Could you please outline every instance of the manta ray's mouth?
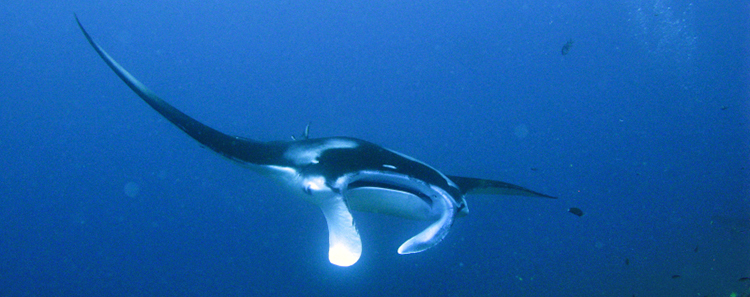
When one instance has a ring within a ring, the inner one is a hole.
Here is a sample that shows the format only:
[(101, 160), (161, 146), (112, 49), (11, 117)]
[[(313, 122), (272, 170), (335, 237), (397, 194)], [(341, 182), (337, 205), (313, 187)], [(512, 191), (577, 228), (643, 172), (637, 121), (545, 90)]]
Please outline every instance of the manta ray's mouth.
[(343, 186), (342, 194), (348, 206), (354, 210), (385, 214), (415, 220), (436, 220), (443, 211), (443, 207), (437, 207), (436, 200), (443, 199), (438, 191), (426, 183), (405, 175), (393, 174), (384, 174), (377, 172), (363, 172), (356, 175), (350, 176), (350, 181)]
[(372, 180), (361, 179), (350, 183), (347, 188), (349, 190), (353, 190), (361, 188), (379, 188), (386, 189), (408, 193), (413, 195), (419, 198), (431, 207), (433, 202), (432, 198), (420, 190), (403, 185), (393, 182), (389, 182), (385, 180), (380, 180), (376, 181)]

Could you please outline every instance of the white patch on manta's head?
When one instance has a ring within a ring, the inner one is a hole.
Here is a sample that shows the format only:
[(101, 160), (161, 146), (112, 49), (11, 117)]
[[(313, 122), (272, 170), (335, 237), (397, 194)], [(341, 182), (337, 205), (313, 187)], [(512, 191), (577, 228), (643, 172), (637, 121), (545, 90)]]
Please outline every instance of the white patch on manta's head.
[(326, 184), (326, 179), (322, 176), (312, 175), (314, 176), (303, 176), (301, 180), (301, 184), (303, 193), (302, 198), (307, 201), (316, 205), (319, 205), (327, 201), (336, 195)]
[(354, 148), (358, 146), (356, 142), (344, 139), (329, 139), (320, 144), (312, 145), (301, 145), (288, 150), (285, 154), (286, 158), (293, 161), (297, 165), (316, 164), (321, 153), (327, 150), (332, 149)]
[(305, 189), (312, 192), (312, 191), (316, 191), (325, 190), (329, 188), (325, 185), (326, 179), (322, 176), (310, 176), (312, 177), (307, 177), (303, 182)]
[(337, 178), (333, 185), (334, 188), (340, 189), (344, 188), (347, 184), (349, 182), (351, 182), (352, 177), (358, 174), (355, 174), (350, 173), (341, 176)]

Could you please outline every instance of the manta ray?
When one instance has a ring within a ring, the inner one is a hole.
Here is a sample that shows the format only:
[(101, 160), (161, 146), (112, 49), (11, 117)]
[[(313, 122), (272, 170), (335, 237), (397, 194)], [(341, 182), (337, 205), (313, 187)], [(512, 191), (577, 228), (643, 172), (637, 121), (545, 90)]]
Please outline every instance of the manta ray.
[(431, 221), (428, 227), (405, 242), (397, 249), (399, 254), (418, 253), (433, 247), (446, 237), (455, 218), (467, 215), (469, 210), (463, 196), (471, 194), (509, 195), (550, 198), (556, 198), (509, 183), (492, 180), (447, 175), (416, 159), (364, 140), (348, 137), (310, 138), (306, 129), (302, 136), (288, 141), (272, 141), (264, 142), (220, 132), (190, 117), (163, 100), (127, 71), (96, 43), (75, 15), (78, 26), (94, 50), (125, 84), (153, 109), (202, 145), (217, 153), (254, 171), (278, 181), (290, 192), (306, 201), (318, 206), (325, 216), (329, 234), (329, 262), (339, 266), (351, 266), (359, 260), (362, 252), (362, 242), (351, 214), (352, 210), (386, 214), (409, 219)]

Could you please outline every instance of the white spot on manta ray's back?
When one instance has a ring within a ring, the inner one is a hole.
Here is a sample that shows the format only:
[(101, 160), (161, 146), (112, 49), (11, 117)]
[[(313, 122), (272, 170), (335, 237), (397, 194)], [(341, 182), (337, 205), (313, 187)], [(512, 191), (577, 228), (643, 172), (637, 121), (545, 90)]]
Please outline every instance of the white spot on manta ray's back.
[(304, 165), (318, 162), (317, 158), (325, 151), (331, 149), (352, 148), (357, 147), (357, 143), (353, 141), (344, 139), (329, 139), (320, 144), (302, 145), (294, 147), (289, 150), (285, 153), (285, 157), (293, 161), (297, 165)]

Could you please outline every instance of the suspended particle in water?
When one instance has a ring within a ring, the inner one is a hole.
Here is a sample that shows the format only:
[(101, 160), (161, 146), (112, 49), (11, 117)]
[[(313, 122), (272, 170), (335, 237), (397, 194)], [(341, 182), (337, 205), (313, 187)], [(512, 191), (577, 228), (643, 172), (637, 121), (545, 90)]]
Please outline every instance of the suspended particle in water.
[(134, 182), (130, 182), (126, 183), (123, 189), (125, 195), (131, 198), (135, 197), (139, 194), (140, 188), (139, 184)]

